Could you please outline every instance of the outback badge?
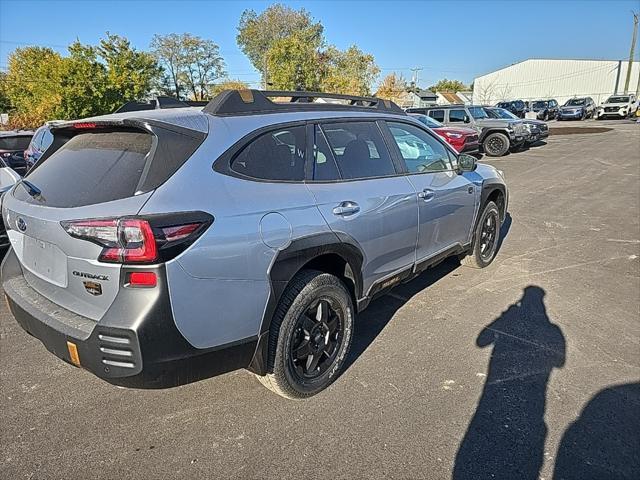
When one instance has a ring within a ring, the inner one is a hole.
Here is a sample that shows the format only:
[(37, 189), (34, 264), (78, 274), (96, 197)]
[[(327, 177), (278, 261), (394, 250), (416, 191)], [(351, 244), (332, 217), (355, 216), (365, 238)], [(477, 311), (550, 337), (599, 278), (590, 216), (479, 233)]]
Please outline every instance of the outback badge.
[(100, 283), (91, 281), (84, 281), (83, 283), (85, 288), (87, 292), (95, 296), (101, 295), (102, 293), (102, 287)]

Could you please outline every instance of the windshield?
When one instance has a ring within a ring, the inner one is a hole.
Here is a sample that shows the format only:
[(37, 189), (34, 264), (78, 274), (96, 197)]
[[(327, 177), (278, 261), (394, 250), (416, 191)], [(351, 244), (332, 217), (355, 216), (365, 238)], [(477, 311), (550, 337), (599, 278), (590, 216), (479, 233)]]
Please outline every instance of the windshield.
[(439, 128), (443, 126), (443, 124), (432, 118), (425, 115), (416, 115), (415, 117), (422, 123), (426, 125), (427, 127), (432, 128)]
[(485, 110), (490, 117), (501, 119), (499, 118), (506, 119), (517, 119), (519, 118), (512, 113), (504, 109), (500, 108), (494, 108), (492, 109), (485, 109)]
[(535, 109), (543, 109), (548, 107), (548, 102), (544, 101), (535, 101), (537, 102), (533, 102), (532, 108)]
[(585, 99), (571, 99), (564, 105), (567, 106), (584, 106), (585, 104)]
[(468, 107), (469, 111), (474, 119), (484, 119), (489, 118), (483, 107)]
[(608, 103), (626, 103), (629, 101), (629, 97), (627, 96), (612, 96), (605, 102)]

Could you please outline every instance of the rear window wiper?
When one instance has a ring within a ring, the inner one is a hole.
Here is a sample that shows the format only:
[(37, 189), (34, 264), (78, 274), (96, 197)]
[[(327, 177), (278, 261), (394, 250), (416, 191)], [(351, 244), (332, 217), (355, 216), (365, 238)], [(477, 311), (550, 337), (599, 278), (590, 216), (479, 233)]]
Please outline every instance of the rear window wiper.
[(18, 183), (21, 185), (26, 189), (30, 196), (34, 197), (32, 198), (37, 198), (41, 196), (42, 191), (38, 188), (32, 183), (24, 179), (23, 179)]

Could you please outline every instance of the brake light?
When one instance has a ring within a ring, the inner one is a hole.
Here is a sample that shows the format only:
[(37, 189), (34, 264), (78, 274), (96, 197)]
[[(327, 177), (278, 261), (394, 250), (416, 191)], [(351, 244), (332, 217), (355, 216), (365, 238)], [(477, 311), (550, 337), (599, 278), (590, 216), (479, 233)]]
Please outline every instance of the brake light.
[(73, 129), (92, 129), (96, 128), (97, 124), (92, 122), (80, 122), (72, 124)]
[(206, 229), (213, 221), (213, 217), (203, 212), (183, 212), (175, 214), (152, 215), (145, 218), (132, 217), (62, 221), (61, 225), (70, 236), (95, 243), (103, 247), (98, 259), (102, 262), (132, 264), (149, 264), (167, 261), (178, 255), (192, 244)]
[(99, 261), (111, 263), (154, 263), (158, 258), (156, 242), (150, 225), (146, 220), (130, 218), (124, 219), (108, 219), (62, 222), (63, 228), (73, 237), (93, 242), (104, 247), (98, 259)]

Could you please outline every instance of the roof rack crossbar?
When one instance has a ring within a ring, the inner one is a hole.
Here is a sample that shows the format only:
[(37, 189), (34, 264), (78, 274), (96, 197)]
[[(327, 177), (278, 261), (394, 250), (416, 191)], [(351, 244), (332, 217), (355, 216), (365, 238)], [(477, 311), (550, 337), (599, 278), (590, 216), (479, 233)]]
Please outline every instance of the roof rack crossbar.
[[(225, 90), (209, 102), (202, 111), (212, 115), (225, 116), (276, 113), (296, 111), (339, 110), (375, 111), (398, 114), (406, 114), (401, 108), (391, 101), (373, 97), (366, 97), (328, 93), (300, 91), (271, 91), (249, 90)], [(317, 102), (318, 99), (341, 100), (346, 103), (322, 102)], [(288, 98), (287, 101), (278, 102), (271, 100), (275, 98)]]

